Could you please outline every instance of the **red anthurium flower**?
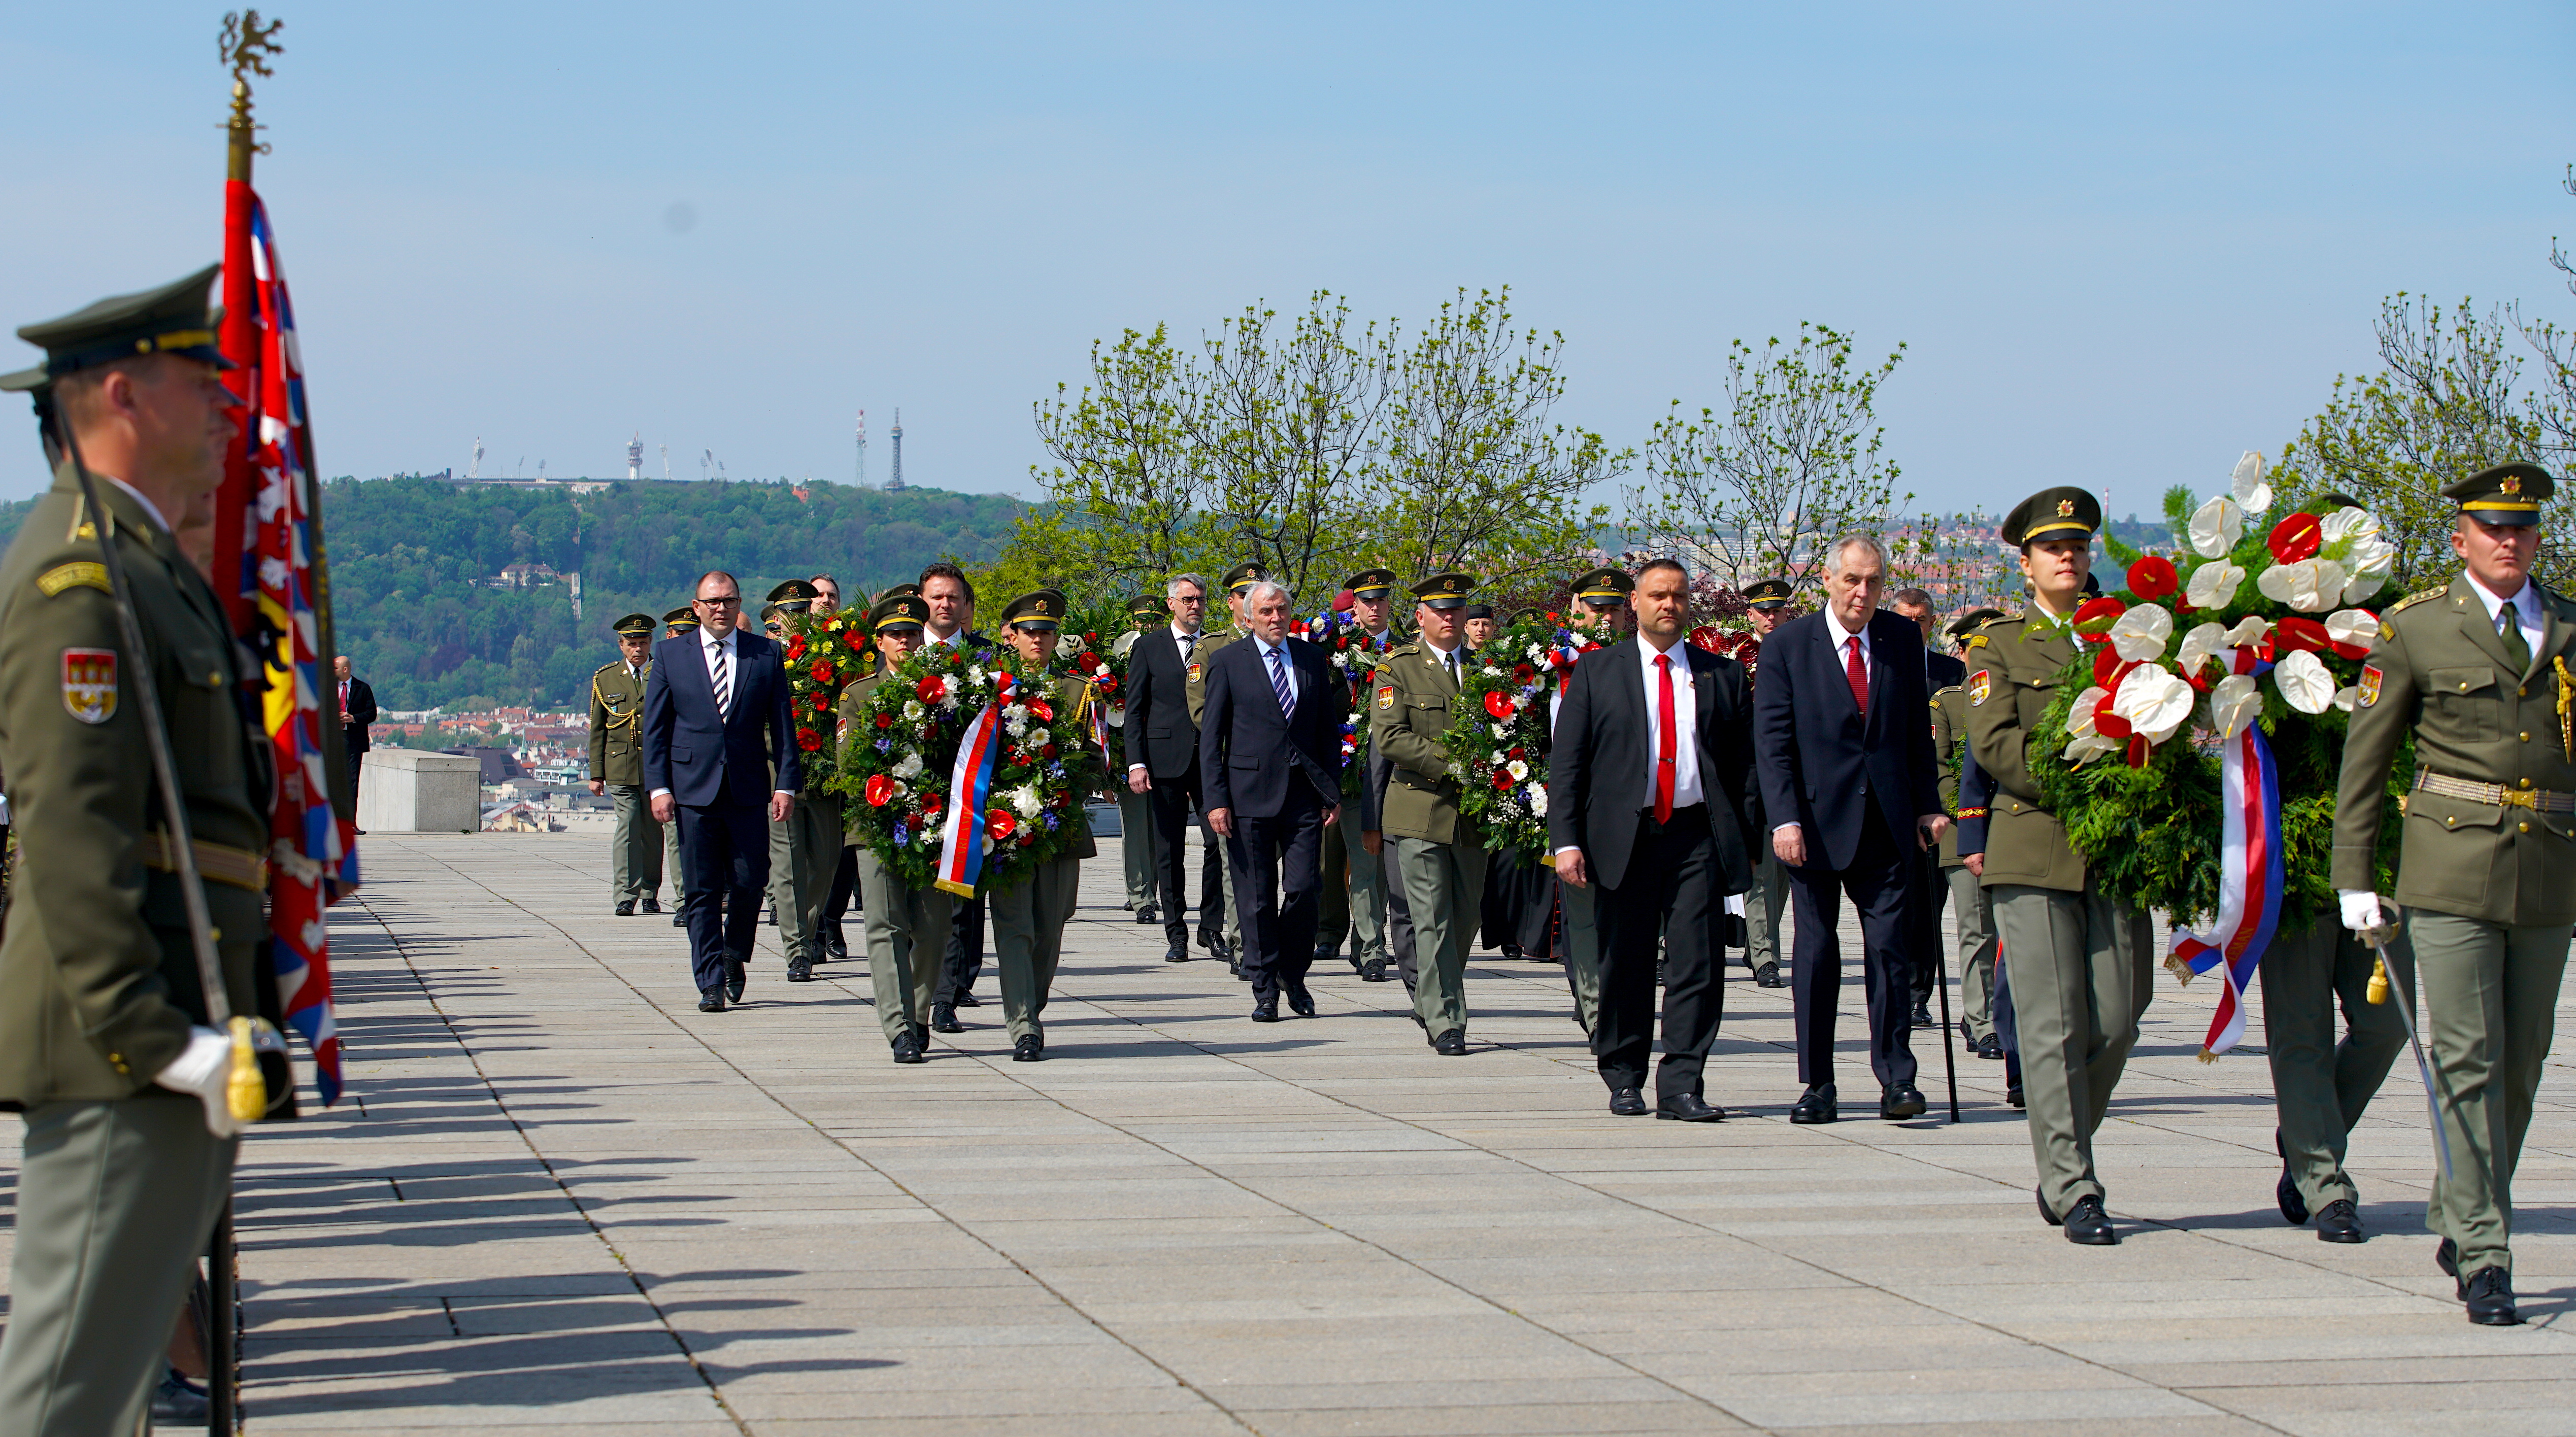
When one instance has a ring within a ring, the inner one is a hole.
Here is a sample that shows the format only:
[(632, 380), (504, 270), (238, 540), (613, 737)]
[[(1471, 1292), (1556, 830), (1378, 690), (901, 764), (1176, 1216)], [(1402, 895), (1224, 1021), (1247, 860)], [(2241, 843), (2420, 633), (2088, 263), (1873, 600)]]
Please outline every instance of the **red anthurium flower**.
[(2126, 612), (2126, 605), (2109, 596), (2098, 596), (2080, 605), (2073, 618), (2080, 639), (2086, 642), (2100, 643), (2106, 641), (2108, 625)]
[(1104, 693), (1114, 693), (1118, 687), (1118, 681), (1115, 676), (1109, 675), (1104, 673), (1097, 682)]
[(916, 686), (916, 695), (923, 703), (937, 704), (945, 695), (947, 691), (945, 681), (939, 676), (934, 675), (923, 678)]
[(994, 840), (1007, 840), (1018, 828), (1018, 819), (1007, 810), (996, 808), (988, 810), (986, 817), (987, 834)]
[(2144, 735), (2134, 735), (2130, 738), (2125, 756), (2128, 766), (2141, 769), (2146, 766), (2150, 750), (2149, 742)]
[(807, 752), (817, 751), (823, 747), (823, 741), (820, 734), (812, 728), (799, 727), (796, 737), (799, 748)]
[(2312, 651), (2328, 649), (2333, 646), (2324, 626), (2320, 621), (2298, 615), (2285, 615), (2275, 623), (2276, 651), (2285, 652), (2305, 650)]
[(870, 775), (865, 785), (865, 798), (872, 807), (882, 807), (891, 799), (893, 791), (893, 782), (886, 774)]
[(2267, 547), (2279, 563), (2293, 563), (2315, 556), (2322, 547), (2321, 522), (2317, 515), (2302, 512), (2292, 514), (2278, 524), (2267, 538)]
[(1485, 697), (1484, 706), (1491, 717), (1499, 722), (1510, 720), (1514, 714), (1514, 707), (1510, 698), (1500, 691), (1490, 691)]
[(2129, 721), (2111, 711), (2111, 697), (2107, 696), (2097, 704), (2094, 719), (2096, 731), (2103, 737), (2114, 739), (2125, 739), (2133, 736), (2133, 728)]
[(1712, 653), (1722, 652), (1723, 638), (1715, 628), (1708, 626), (1700, 626), (1693, 629), (1688, 636), (1688, 642), (1693, 646)]
[(2129, 589), (2141, 599), (2155, 601), (2164, 599), (2174, 594), (2180, 587), (2179, 575), (2171, 561), (2161, 556), (2149, 555), (2130, 566), (2127, 575)]
[(2120, 659), (2115, 649), (2106, 644), (2098, 651), (2094, 666), (2094, 683), (2107, 690), (2116, 691), (2119, 680), (2134, 664)]
[(1032, 696), (1026, 700), (1026, 706), (1031, 715), (1041, 722), (1051, 722), (1054, 716), (1051, 706), (1044, 699)]

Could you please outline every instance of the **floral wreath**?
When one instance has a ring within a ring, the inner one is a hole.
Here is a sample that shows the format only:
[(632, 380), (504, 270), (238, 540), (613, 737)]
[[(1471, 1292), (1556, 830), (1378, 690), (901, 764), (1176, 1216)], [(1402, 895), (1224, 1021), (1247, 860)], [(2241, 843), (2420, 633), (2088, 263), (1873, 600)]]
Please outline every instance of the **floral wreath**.
[(1392, 626), (1382, 647), (1363, 635), (1347, 615), (1329, 612), (1301, 622), (1294, 632), (1323, 648), (1328, 664), (1344, 682), (1350, 705), (1340, 725), (1341, 791), (1345, 802), (1359, 799), (1367, 771), (1367, 706), (1370, 680), (1382, 655), (1405, 641)]
[(1101, 706), (1106, 738), (1106, 758), (1111, 774), (1123, 773), (1126, 767), (1124, 722), (1126, 682), (1133, 645), (1125, 655), (1112, 651), (1118, 635), (1113, 632), (1110, 645), (1101, 644), (1101, 629), (1106, 627), (1095, 615), (1079, 635), (1079, 650), (1062, 658), (1072, 673), (1094, 685), (1096, 702)]
[(1553, 861), (1547, 830), (1550, 737), (1556, 704), (1579, 656), (1601, 646), (1595, 638), (1568, 631), (1552, 613), (1542, 621), (1525, 621), (1509, 626), (1477, 650), (1462, 671), (1461, 691), (1444, 738), (1451, 765), (1461, 780), (1458, 808), (1489, 850), (1511, 849), (1533, 863)]
[(786, 633), (782, 643), (783, 665), (790, 682), (791, 740), (798, 746), (807, 789), (833, 792), (831, 782), (838, 764), (836, 710), (843, 687), (864, 673), (872, 645), (865, 614), (837, 610), (825, 615), (785, 614)]

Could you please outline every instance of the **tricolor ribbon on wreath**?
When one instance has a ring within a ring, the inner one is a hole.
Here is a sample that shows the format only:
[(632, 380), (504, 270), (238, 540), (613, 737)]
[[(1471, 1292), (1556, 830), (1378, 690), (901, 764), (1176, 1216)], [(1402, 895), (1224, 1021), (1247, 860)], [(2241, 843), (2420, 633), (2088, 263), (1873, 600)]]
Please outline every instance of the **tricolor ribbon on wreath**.
[(2216, 968), (2226, 984), (2199, 1057), (2210, 1062), (2239, 1042), (2245, 1026), (2245, 993), (2277, 929), (2285, 885), (2280, 798), (2276, 763), (2260, 726), (2248, 717), (2239, 732), (2224, 741), (2221, 757), (2222, 821), (2219, 904), (2214, 924), (2206, 930), (2176, 930), (2166, 966), (2184, 983)]
[(986, 811), (1002, 742), (1002, 708), (1015, 688), (1011, 676), (1003, 674), (994, 697), (970, 725), (960, 742), (952, 770), (949, 807), (943, 823), (941, 852), (935, 870), (935, 887), (963, 898), (973, 898), (984, 869), (987, 850)]

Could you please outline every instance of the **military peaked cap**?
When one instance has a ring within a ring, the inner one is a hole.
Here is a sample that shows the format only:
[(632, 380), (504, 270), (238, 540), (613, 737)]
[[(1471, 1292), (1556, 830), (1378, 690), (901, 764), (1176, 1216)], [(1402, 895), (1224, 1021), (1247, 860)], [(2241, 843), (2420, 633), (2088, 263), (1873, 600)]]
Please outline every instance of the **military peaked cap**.
[(1263, 566), (1256, 562), (1238, 565), (1224, 576), (1224, 586), (1230, 593), (1239, 593), (1270, 577)]
[(0, 390), (36, 390), (79, 370), (137, 356), (166, 353), (212, 362), (225, 369), (234, 368), (217, 346), (218, 311), (210, 305), (210, 287), (220, 270), (219, 264), (157, 289), (102, 299), (72, 314), (19, 328), (18, 337), (47, 351), (43, 366), (0, 377)]
[(1954, 640), (1959, 640), (1986, 623), (2005, 616), (2002, 610), (1990, 606), (1972, 609), (1951, 622), (1944, 631)]
[(1359, 598), (1381, 598), (1389, 594), (1397, 583), (1396, 575), (1390, 570), (1382, 568), (1371, 568), (1352, 575), (1343, 582), (1342, 588)]
[(632, 613), (617, 619), (611, 628), (615, 634), (628, 637), (649, 636), (654, 629), (654, 621), (648, 614)]
[(675, 634), (680, 632), (693, 631), (700, 627), (700, 622), (689, 605), (684, 605), (670, 611), (663, 616), (662, 623)]
[(892, 586), (877, 593), (876, 600), (880, 603), (889, 598), (900, 595), (909, 595), (920, 596), (922, 586), (916, 582), (907, 582)]
[(2550, 473), (2536, 464), (2510, 463), (2489, 468), (2442, 488), (2441, 493), (2458, 501), (2460, 511), (2491, 525), (2531, 525), (2539, 523), (2542, 503), (2550, 498), (2555, 484)]
[(1603, 607), (1614, 607), (1635, 590), (1635, 579), (1619, 568), (1605, 566), (1585, 573), (1573, 581), (1574, 596), (1579, 600)]
[(891, 592), (875, 605), (870, 614), (872, 631), (879, 632), (923, 629), (929, 616), (929, 604), (917, 593)]
[(1768, 611), (1787, 606), (1794, 594), (1794, 588), (1788, 579), (1775, 577), (1757, 580), (1742, 591), (1751, 608)]
[(1424, 579), (1411, 586), (1411, 591), (1425, 606), (1443, 610), (1461, 607), (1467, 603), (1465, 595), (1478, 585), (1474, 576), (1459, 572), (1444, 572)]
[(2071, 486), (2061, 486), (2043, 490), (2020, 502), (2006, 518), (1999, 532), (2003, 541), (2020, 547), (2046, 540), (2080, 537), (2088, 539), (2102, 527), (2099, 500), (2087, 490)]
[(1159, 595), (1140, 594), (1128, 600), (1127, 611), (1131, 618), (1165, 617), (1169, 614), (1168, 602)]
[(794, 614), (809, 613), (812, 601), (820, 594), (808, 580), (791, 579), (774, 587), (766, 597), (769, 603), (776, 606), (779, 611)]
[(1066, 611), (1066, 597), (1058, 590), (1045, 588), (1020, 596), (1004, 606), (999, 621), (1005, 626), (1017, 625), (1035, 630), (1053, 631), (1059, 628)]

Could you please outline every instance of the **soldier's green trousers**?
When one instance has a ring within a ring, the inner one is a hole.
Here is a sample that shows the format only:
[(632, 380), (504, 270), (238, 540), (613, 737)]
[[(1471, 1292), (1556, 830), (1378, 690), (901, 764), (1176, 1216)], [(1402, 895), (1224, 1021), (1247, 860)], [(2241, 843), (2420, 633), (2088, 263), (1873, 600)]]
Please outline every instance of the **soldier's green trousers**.
[(873, 1001), (883, 1034), (890, 1043), (908, 1028), (926, 1029), (933, 993), (953, 923), (954, 897), (941, 889), (912, 890), (903, 886), (866, 845), (856, 849), (856, 865), (863, 906), (862, 918)]
[(0, 1345), (0, 1428), (15, 1437), (91, 1437), (138, 1432), (163, 1369), (172, 1326), (226, 1196), (238, 1141), (210, 1135), (197, 1099), (157, 1092), (128, 1100), (46, 1102), (25, 1113), (24, 1157), (19, 1169), (8, 1326)]
[(1065, 857), (1046, 862), (1016, 881), (985, 894), (1006, 1025), (1012, 1041), (1043, 1032), (1039, 1019), (1048, 998), (1061, 955), (1063, 934), (1077, 904), (1081, 867), (1080, 858)]
[(1341, 803), (1338, 821), (1324, 832), (1322, 912), (1315, 945), (1318, 953), (1341, 952), (1346, 939), (1355, 939), (1354, 961), (1359, 964), (1387, 958), (1387, 895), (1383, 877), (1383, 865), (1364, 852), (1359, 804), (1350, 799)]
[(616, 902), (656, 901), (663, 871), (664, 846), (660, 826), (652, 819), (644, 788), (639, 785), (607, 785), (607, 791), (612, 800), (614, 819), (612, 850), (613, 872), (613, 897)]
[(1435, 1039), (1445, 1032), (1465, 1029), (1467, 1015), (1463, 983), (1469, 948), (1478, 925), (1489, 854), (1473, 843), (1443, 844), (1421, 839), (1394, 837), (1398, 868), (1416, 935), (1417, 986), (1414, 996), (1417, 1011), (1429, 1036)]
[(2010, 980), (2030, 1131), (2042, 1197), (2061, 1216), (2081, 1197), (2105, 1195), (2093, 1162), (2092, 1141), (2138, 1036), (2140, 1020), (2151, 1001), (2154, 967), (2151, 920), (2091, 888), (2079, 893), (2021, 885), (1994, 885), (1988, 889)]
[(1121, 846), (1126, 896), (1125, 907), (1130, 913), (1157, 900), (1157, 880), (1153, 867), (1151, 798), (1122, 784), (1117, 789), (1120, 816)]
[(679, 853), (678, 824), (674, 822), (658, 825), (662, 830), (664, 842), (664, 869), (670, 876), (674, 899), (672, 909), (676, 917), (685, 903), (685, 870)]
[(1559, 881), (1554, 886), (1561, 917), (1562, 955), (1579, 1025), (1587, 1035), (1593, 1031), (1599, 1010), (1601, 945), (1596, 911), (1597, 889), (1590, 884), (1579, 887)]
[(1968, 1042), (1979, 1043), (1993, 1031), (1993, 1001), (1997, 937), (1990, 896), (1978, 877), (1959, 864), (1943, 870), (1949, 887), (1957, 929), (1957, 951), (1960, 958), (1962, 1015)]
[(1752, 890), (1745, 895), (1748, 967), (1757, 971), (1767, 963), (1783, 962), (1785, 956), (1779, 940), (1789, 887), (1784, 868), (1766, 841), (1755, 843)]
[[(2311, 1212), (2336, 1199), (2359, 1201), (2358, 1191), (2343, 1167), (2349, 1135), (2405, 1045), (2403, 1020), (2395, 1004), (2370, 1005), (2365, 992), (2376, 963), (2372, 950), (2326, 911), (2306, 931), (2278, 933), (2259, 963), (2266, 1049), (2275, 1089), (2279, 1132), (2289, 1172)], [(2392, 984), (2400, 994), (2413, 994), (2411, 946), (2402, 936), (2389, 945)], [(2335, 1011), (2340, 1006), (2345, 1030), (2338, 1043)]]
[(2461, 1277), (2494, 1265), (2510, 1270), (2511, 1186), (2551, 1042), (2559, 990), (2570, 941), (2570, 925), (2514, 926), (2415, 909), (2405, 916), (2423, 986), (2421, 1034), (2427, 1042), (2445, 1115), (2453, 1169), (2446, 1179), (2436, 1170), (2426, 1227), (2456, 1242)]
[[(773, 873), (771, 890), (777, 909), (780, 944), (789, 962), (813, 962), (821, 956), (818, 935), (843, 844), (842, 801), (837, 795), (798, 796), (785, 824), (772, 824)], [(780, 835), (785, 837), (783, 860), (780, 855)]]

